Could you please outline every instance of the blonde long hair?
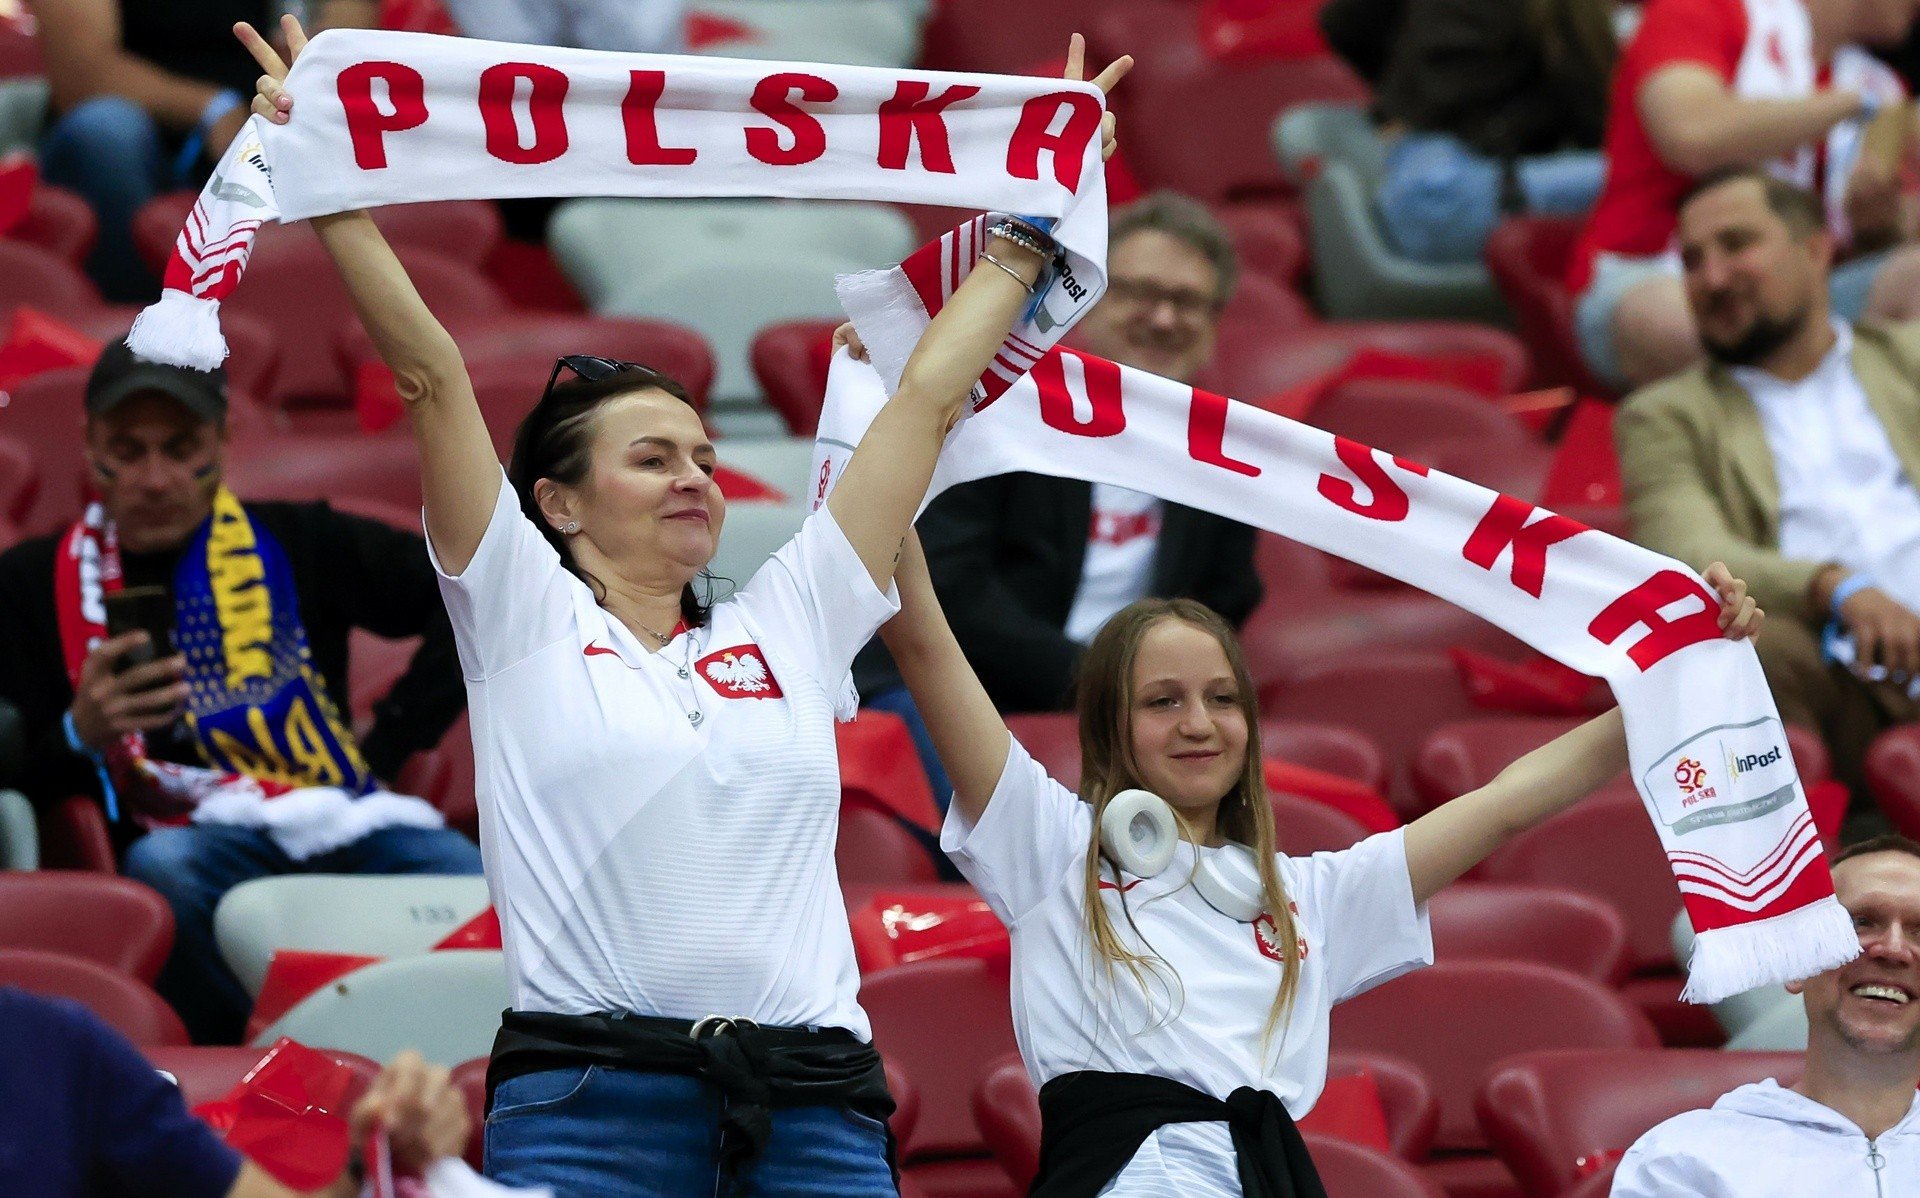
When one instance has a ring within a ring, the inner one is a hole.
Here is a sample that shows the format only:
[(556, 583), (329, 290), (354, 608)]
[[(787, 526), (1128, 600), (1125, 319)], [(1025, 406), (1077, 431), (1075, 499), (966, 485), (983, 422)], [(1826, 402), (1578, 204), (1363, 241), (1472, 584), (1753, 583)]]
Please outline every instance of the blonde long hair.
[(1133, 750), (1132, 717), (1134, 702), (1133, 671), (1140, 645), (1149, 631), (1163, 621), (1176, 620), (1206, 632), (1220, 644), (1234, 676), (1240, 709), (1247, 723), (1246, 758), (1238, 781), (1221, 802), (1215, 826), (1225, 835), (1253, 850), (1276, 944), (1281, 947), (1283, 969), (1262, 1042), (1284, 1021), (1297, 993), (1300, 967), (1296, 921), (1275, 862), (1278, 846), (1272, 810), (1266, 790), (1255, 690), (1232, 628), (1217, 613), (1195, 600), (1178, 598), (1138, 600), (1112, 617), (1093, 639), (1080, 665), (1076, 699), (1083, 766), (1078, 795), (1093, 807), (1092, 840), (1085, 870), (1085, 908), (1089, 939), (1111, 978), (1115, 965), (1124, 967), (1145, 990), (1149, 971), (1172, 970), (1154, 951), (1136, 952), (1122, 941), (1099, 895), (1103, 857), (1099, 836), (1100, 821), (1110, 800), (1121, 791), (1143, 785)]

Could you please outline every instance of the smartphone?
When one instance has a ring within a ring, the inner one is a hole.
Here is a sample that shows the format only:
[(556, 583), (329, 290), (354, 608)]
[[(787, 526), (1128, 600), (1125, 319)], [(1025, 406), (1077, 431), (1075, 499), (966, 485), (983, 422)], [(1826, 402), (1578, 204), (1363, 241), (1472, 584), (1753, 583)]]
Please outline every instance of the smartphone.
[(172, 596), (164, 587), (139, 585), (104, 594), (108, 637), (113, 638), (135, 631), (145, 631), (149, 639), (148, 645), (129, 651), (118, 660), (114, 669), (119, 672), (175, 653), (173, 631), (176, 621), (175, 605)]

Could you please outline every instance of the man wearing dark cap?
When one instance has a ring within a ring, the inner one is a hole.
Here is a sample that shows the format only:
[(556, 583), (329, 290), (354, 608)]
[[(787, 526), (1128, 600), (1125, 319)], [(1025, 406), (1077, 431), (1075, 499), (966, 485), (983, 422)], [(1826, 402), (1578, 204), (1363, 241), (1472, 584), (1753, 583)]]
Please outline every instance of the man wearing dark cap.
[[(0, 697), (20, 710), (30, 748), (22, 789), (42, 806), (81, 793), (102, 801), (126, 873), (160, 890), (177, 917), (174, 951), (158, 983), (200, 1043), (236, 1040), (250, 1001), (216, 950), (211, 921), (220, 896), (239, 882), (280, 873), (478, 873), (479, 850), (424, 801), (388, 790), (409, 754), (436, 745), (463, 705), (463, 691), (449, 627), (422, 540), (375, 521), (335, 512), (324, 502), (242, 504), (223, 484), (227, 404), (225, 376), (142, 362), (117, 342), (98, 360), (86, 389), (86, 470), (97, 499), (66, 533), (20, 543), (0, 558)], [(421, 646), (361, 737), (347, 723), (347, 633), (356, 626), (387, 638), (422, 636)], [(159, 587), (173, 602), (172, 644), (152, 645), (142, 630), (107, 636), (110, 595), (135, 587)]]

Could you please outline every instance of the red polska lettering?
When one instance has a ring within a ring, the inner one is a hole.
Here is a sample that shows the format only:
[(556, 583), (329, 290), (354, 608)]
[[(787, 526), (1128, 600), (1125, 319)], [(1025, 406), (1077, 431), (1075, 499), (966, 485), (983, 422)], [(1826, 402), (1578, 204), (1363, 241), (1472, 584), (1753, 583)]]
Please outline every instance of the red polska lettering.
[[(1061, 92), (1028, 100), (1023, 107), (1019, 122), (1009, 143), (1006, 170), (1014, 177), (1032, 180), (1039, 179), (1039, 158), (1042, 152), (1051, 153), (1054, 177), (1061, 185), (1076, 194), (1079, 186), (1085, 151), (1090, 140), (1100, 129), (1102, 107), (1093, 97), (1077, 92)], [(1067, 114), (1059, 132), (1049, 131), (1062, 110)]]
[[(424, 79), (416, 69), (398, 62), (370, 61), (351, 65), (340, 72), (336, 84), (357, 166), (364, 170), (384, 169), (388, 164), (384, 141), (386, 134), (416, 128), (425, 122), (429, 113), (424, 101)], [(392, 113), (382, 112), (373, 97), (374, 81), (384, 82)]]
[(818, 159), (826, 150), (825, 128), (816, 117), (798, 106), (794, 98), (809, 103), (829, 103), (838, 97), (839, 89), (830, 81), (817, 75), (787, 71), (768, 76), (756, 84), (751, 102), (754, 109), (778, 124), (792, 140), (791, 146), (783, 145), (780, 131), (761, 127), (750, 127), (745, 132), (746, 149), (754, 158), (769, 165), (784, 166), (800, 165)]
[(878, 111), (879, 129), (878, 165), (883, 169), (906, 170), (913, 143), (918, 140), (922, 167), (932, 173), (955, 174), (944, 111), (951, 105), (977, 95), (980, 89), (971, 85), (953, 85), (937, 96), (930, 95), (932, 85), (926, 81), (902, 80), (893, 97), (882, 103)]
[[(1360, 502), (1354, 482), (1324, 473), (1319, 478), (1317, 489), (1322, 497), (1352, 513), (1384, 522), (1397, 522), (1405, 519), (1411, 510), (1407, 492), (1391, 478), (1377, 457), (1378, 451), (1350, 439), (1335, 436), (1335, 454), (1371, 496), (1366, 503)], [(1428, 466), (1393, 456), (1393, 464), (1413, 474), (1424, 477), (1430, 472)]]
[[(1124, 431), (1126, 424), (1119, 366), (1110, 361), (1064, 348), (1044, 355), (1029, 373), (1037, 389), (1039, 413), (1046, 424), (1060, 431), (1081, 437), (1109, 437)], [(1064, 363), (1069, 356), (1080, 362), (1085, 396), (1090, 408), (1090, 417), (1082, 422), (1076, 413), (1074, 398), (1067, 381)]]
[[(1588, 632), (1603, 644), (1611, 645), (1632, 628), (1643, 625), (1647, 633), (1626, 649), (1626, 654), (1643, 672), (1674, 653), (1700, 642), (1719, 639), (1722, 633), (1718, 623), (1719, 600), (1689, 576), (1674, 570), (1661, 570), (1607, 606), (1591, 623)], [(1663, 608), (1686, 598), (1698, 598), (1701, 608), (1677, 619), (1669, 619), (1661, 614)]]
[(1542, 594), (1548, 547), (1591, 529), (1578, 521), (1549, 512), (1544, 518), (1529, 524), (1528, 520), (1542, 508), (1501, 493), (1473, 531), (1463, 549), (1463, 558), (1491, 572), (1503, 550), (1512, 549), (1511, 581), (1518, 588), (1537, 598)]
[[(498, 160), (519, 165), (535, 165), (555, 160), (567, 151), (569, 139), (563, 108), (569, 85), (568, 76), (553, 67), (529, 62), (509, 62), (490, 67), (480, 75), (478, 102), (484, 126), (487, 153)], [(523, 79), (529, 84), (528, 109), (533, 137), (529, 145), (521, 145), (521, 133), (514, 111), (515, 91)]]
[(685, 166), (697, 159), (697, 151), (690, 147), (664, 147), (661, 143), (656, 120), (655, 111), (665, 87), (666, 75), (662, 70), (635, 70), (630, 72), (629, 88), (621, 107), (628, 161), (635, 165)]
[(1225, 426), (1231, 405), (1227, 397), (1193, 388), (1188, 423), (1188, 453), (1193, 460), (1248, 477), (1258, 477), (1262, 472), (1260, 466), (1228, 456), (1224, 448)]

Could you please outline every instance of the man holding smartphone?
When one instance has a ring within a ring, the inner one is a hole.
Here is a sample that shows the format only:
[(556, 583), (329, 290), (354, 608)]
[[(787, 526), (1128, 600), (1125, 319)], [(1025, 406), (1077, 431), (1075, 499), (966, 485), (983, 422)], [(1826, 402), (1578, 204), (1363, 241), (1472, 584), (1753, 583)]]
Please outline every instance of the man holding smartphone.
[[(86, 388), (87, 474), (98, 499), (65, 534), (23, 542), (0, 557), (0, 697), (20, 709), (30, 747), (22, 789), (38, 804), (89, 793), (103, 802), (125, 872), (166, 895), (177, 919), (175, 950), (158, 983), (199, 1042), (231, 1042), (241, 1032), (249, 999), (217, 953), (211, 918), (221, 895), (244, 880), (283, 873), (479, 873), (479, 850), (423, 801), (387, 789), (410, 753), (436, 745), (465, 702), (451, 634), (421, 538), (314, 503), (243, 503), (223, 486), (227, 402), (224, 372), (204, 373), (140, 361), (117, 342), (102, 353)], [(422, 636), (421, 649), (376, 710), (372, 729), (357, 738), (346, 720), (348, 633), (356, 626), (385, 637)]]

